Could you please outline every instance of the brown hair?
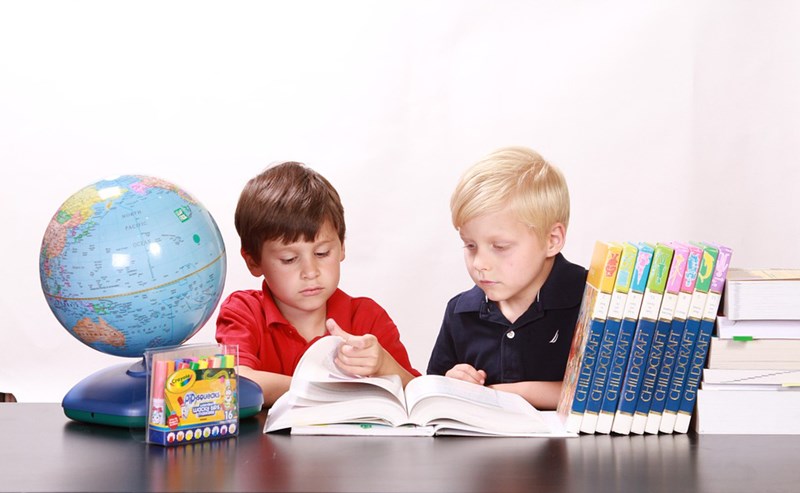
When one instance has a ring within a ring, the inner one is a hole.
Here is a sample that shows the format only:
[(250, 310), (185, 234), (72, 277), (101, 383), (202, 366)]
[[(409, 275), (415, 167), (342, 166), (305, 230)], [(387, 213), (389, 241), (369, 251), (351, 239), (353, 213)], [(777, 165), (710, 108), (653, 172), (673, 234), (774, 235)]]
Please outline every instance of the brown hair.
[(300, 240), (312, 242), (325, 222), (329, 221), (338, 234), (340, 241), (344, 242), (345, 232), (344, 210), (337, 191), (323, 176), (302, 163), (290, 161), (269, 167), (247, 182), (241, 194), (236, 208), (234, 222), (241, 241), (241, 248), (256, 261), (260, 261), (261, 249), (265, 241), (278, 240), (284, 243), (291, 243)]

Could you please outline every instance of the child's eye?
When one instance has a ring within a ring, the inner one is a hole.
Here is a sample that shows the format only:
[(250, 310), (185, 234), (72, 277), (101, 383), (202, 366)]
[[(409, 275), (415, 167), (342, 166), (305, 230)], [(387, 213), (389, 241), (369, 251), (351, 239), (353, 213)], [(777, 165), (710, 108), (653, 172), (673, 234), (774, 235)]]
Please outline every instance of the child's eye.
[(493, 248), (496, 250), (501, 251), (507, 250), (509, 247), (508, 245), (504, 244), (493, 244)]
[(462, 247), (468, 250), (474, 250), (476, 247), (474, 243), (465, 243)]
[(298, 257), (294, 256), (296, 257), (286, 258), (280, 258), (280, 260), (281, 264), (285, 265), (289, 265), (293, 263), (297, 260)]
[(314, 253), (319, 258), (324, 258), (330, 255), (330, 250), (327, 251), (319, 252)]

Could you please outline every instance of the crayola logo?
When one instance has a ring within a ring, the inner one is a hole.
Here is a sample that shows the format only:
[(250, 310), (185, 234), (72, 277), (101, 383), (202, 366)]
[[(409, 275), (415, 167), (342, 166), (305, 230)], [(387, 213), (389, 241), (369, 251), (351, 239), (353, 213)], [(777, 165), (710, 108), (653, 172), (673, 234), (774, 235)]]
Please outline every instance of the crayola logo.
[(196, 380), (196, 376), (194, 371), (188, 368), (184, 368), (173, 373), (168, 380), (166, 384), (166, 391), (173, 393), (181, 393), (186, 391), (192, 387)]

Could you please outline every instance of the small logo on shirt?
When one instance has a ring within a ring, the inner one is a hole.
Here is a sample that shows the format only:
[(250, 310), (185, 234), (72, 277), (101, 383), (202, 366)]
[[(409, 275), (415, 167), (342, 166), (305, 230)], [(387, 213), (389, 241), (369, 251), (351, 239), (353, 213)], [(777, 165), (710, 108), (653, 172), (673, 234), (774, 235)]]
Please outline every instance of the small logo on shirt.
[(559, 330), (557, 330), (555, 334), (551, 340), (548, 342), (551, 344), (555, 343), (558, 339), (559, 335)]

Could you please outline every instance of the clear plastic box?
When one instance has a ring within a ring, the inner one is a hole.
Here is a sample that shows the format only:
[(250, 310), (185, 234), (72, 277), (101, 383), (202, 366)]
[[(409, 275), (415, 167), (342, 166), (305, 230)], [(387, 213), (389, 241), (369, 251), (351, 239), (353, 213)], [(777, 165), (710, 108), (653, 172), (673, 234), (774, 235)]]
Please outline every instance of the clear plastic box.
[(239, 409), (238, 346), (208, 343), (149, 350), (145, 352), (148, 375), (148, 412), (146, 442), (167, 446), (173, 446), (237, 436), (239, 431)]

